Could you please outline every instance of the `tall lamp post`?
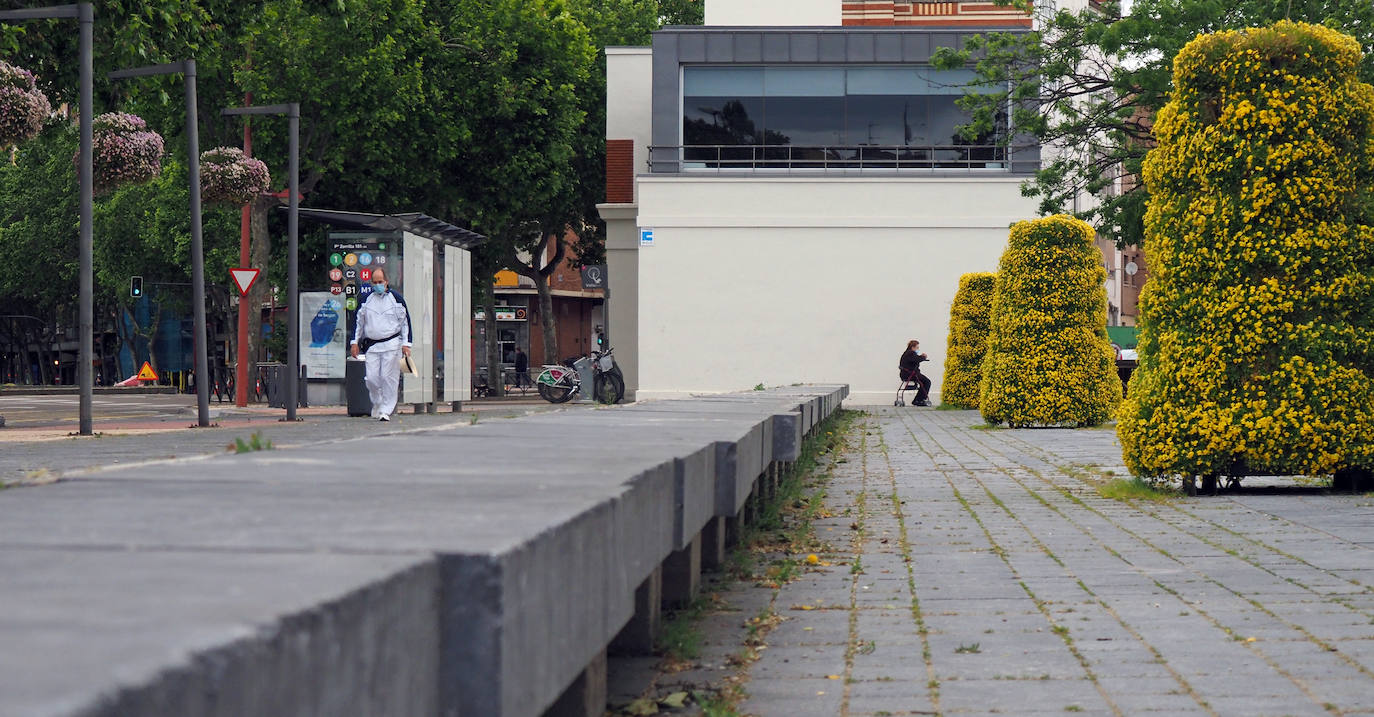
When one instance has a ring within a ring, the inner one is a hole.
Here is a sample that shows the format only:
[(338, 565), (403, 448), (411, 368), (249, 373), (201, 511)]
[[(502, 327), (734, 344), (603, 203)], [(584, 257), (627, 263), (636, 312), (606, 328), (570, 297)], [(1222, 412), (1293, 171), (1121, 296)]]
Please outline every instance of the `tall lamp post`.
[(296, 421), (299, 401), (298, 385), (299, 367), (299, 353), (298, 238), (299, 198), (298, 184), (299, 166), (299, 103), (281, 104), (223, 109), (224, 116), (255, 115), (287, 115), (289, 124), (288, 191), (288, 331), (286, 391), (286, 421)]
[(208, 366), (208, 343), (206, 331), (205, 294), (200, 172), (199, 158), (196, 64), (193, 59), (176, 62), (115, 71), (108, 74), (109, 79), (123, 79), (149, 76), (183, 74), (186, 111), (186, 131), (188, 147), (188, 169), (190, 190), (192, 281), (194, 328), (196, 338), (194, 363), (196, 376), (198, 427), (209, 427), (209, 389), (211, 381)]
[(93, 243), (92, 238), (93, 192), (92, 130), (93, 114), (93, 6), (88, 1), (70, 5), (0, 11), (0, 21), (64, 18), (73, 18), (79, 20), (79, 125), (80, 141), (78, 173), (80, 198), (79, 261), (79, 348), (78, 371), (79, 397), (79, 435), (92, 435), (93, 352)]

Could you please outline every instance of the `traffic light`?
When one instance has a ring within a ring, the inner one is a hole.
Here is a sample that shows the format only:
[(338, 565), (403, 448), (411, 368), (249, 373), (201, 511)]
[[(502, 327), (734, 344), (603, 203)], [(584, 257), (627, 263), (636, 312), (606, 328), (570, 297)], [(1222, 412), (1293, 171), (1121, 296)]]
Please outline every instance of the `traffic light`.
[(604, 329), (600, 324), (595, 327), (596, 343), (598, 347), (604, 346), (605, 342), (605, 338)]
[(138, 276), (131, 277), (130, 295), (134, 298), (141, 298), (143, 295), (143, 277)]

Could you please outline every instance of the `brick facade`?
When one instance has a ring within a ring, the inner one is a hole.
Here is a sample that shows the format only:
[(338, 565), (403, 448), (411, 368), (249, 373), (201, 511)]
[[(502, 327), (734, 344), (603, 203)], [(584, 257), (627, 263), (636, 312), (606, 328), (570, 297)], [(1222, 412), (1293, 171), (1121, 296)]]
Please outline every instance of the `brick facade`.
[(606, 144), (606, 203), (634, 203), (634, 141), (627, 139), (607, 139)]
[(847, 26), (913, 26), (954, 27), (966, 25), (976, 26), (1028, 28), (1032, 26), (1032, 20), (1028, 14), (1013, 7), (999, 5), (983, 0), (968, 2), (930, 2), (924, 1), (904, 2), (889, 0), (846, 0), (843, 4), (843, 24)]

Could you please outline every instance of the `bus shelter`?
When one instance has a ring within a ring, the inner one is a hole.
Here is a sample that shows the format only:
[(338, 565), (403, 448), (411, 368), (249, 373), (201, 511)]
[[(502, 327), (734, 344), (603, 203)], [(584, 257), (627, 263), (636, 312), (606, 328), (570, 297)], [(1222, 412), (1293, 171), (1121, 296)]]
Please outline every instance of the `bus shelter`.
[(471, 249), (485, 241), (486, 237), (421, 213), (383, 214), (300, 208), (300, 216), (329, 225), (327, 261), (306, 285), (327, 286), (325, 290), (300, 293), (299, 357), (306, 372), (310, 403), (343, 403), (348, 345), (355, 325), (357, 308), (371, 292), (370, 275), (377, 268), (385, 269), (388, 282), (404, 296), (411, 319), (413, 359), (418, 376), (403, 375), (399, 403), (413, 405), (416, 411), (436, 412), (439, 400), (457, 405), (471, 398), (472, 353), (471, 328)]

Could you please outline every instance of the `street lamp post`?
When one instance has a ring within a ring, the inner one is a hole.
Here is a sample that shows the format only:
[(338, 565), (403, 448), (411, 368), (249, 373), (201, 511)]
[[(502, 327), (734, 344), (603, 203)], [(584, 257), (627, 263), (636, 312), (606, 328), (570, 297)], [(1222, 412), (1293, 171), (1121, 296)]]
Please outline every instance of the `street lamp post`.
[(186, 129), (188, 148), (188, 169), (190, 189), (192, 281), (194, 328), (196, 338), (194, 363), (196, 376), (198, 427), (209, 427), (209, 390), (211, 380), (208, 367), (208, 343), (206, 329), (204, 267), (199, 155), (196, 68), (195, 60), (190, 59), (172, 63), (120, 70), (109, 73), (110, 80), (159, 75), (182, 74), (184, 79), (186, 114)]
[(0, 21), (64, 18), (76, 18), (79, 22), (79, 126), (80, 138), (79, 161), (80, 222), (79, 237), (79, 353), (78, 372), (79, 396), (79, 435), (92, 435), (93, 352), (93, 251), (92, 228), (93, 207), (92, 128), (93, 114), (93, 6), (88, 1), (70, 5), (0, 11)]
[(286, 391), (286, 421), (296, 421), (299, 401), (298, 386), (299, 364), (298, 337), (299, 331), (298, 261), (299, 176), (299, 124), (300, 112), (298, 103), (281, 104), (223, 109), (222, 114), (227, 116), (248, 115), (287, 115), (289, 124), (288, 191), (288, 331)]

